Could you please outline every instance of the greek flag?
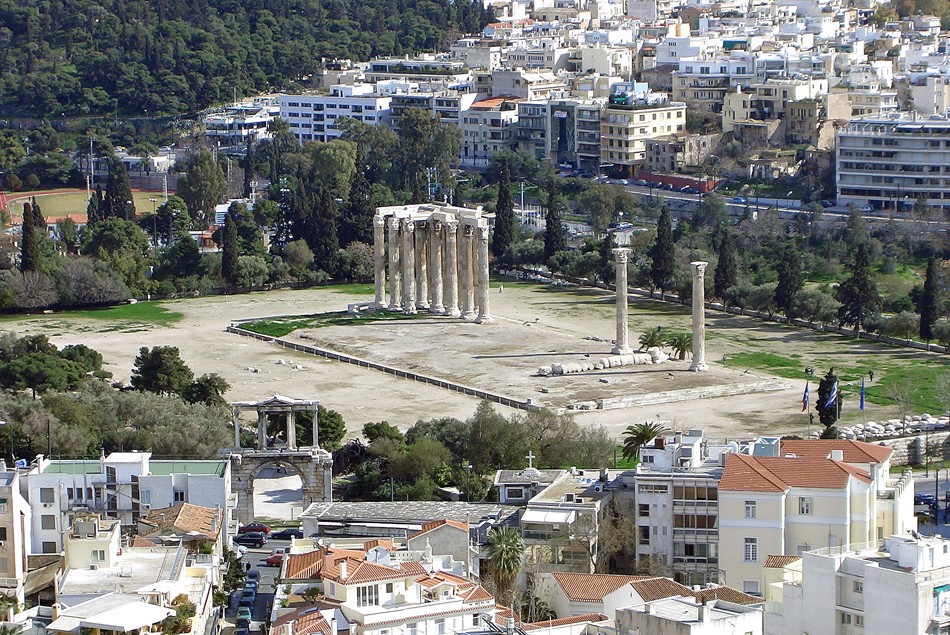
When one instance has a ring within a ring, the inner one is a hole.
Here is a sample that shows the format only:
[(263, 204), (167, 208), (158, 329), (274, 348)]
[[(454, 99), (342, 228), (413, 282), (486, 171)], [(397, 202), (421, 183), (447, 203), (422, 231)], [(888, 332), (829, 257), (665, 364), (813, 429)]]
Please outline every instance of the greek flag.
[(806, 386), (804, 392), (802, 400), (802, 412), (806, 411), (809, 405), (809, 385), (806, 381)]
[(15, 462), (15, 467), (20, 468), (24, 468), (28, 467), (28, 464), (26, 459), (17, 459)]
[(828, 398), (824, 406), (824, 409), (828, 409), (836, 404), (838, 397), (838, 383), (836, 380), (832, 387)]
[(860, 396), (860, 410), (863, 411), (865, 410), (865, 381), (862, 376), (862, 382)]

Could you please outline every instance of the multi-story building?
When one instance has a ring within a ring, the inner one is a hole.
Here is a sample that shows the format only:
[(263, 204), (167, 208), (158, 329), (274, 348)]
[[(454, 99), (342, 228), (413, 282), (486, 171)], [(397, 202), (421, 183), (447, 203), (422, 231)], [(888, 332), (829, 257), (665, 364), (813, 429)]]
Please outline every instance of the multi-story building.
[(389, 115), (391, 128), (398, 133), (400, 128), (400, 119), (407, 109), (418, 109), (423, 110), (438, 118), (441, 124), (445, 126), (453, 124), (459, 126), (461, 122), (461, 113), (469, 109), (479, 96), (473, 92), (447, 91), (438, 92), (412, 92), (395, 94), (391, 95)]
[(532, 71), (521, 69), (497, 69), (489, 74), (476, 74), (476, 87), (487, 86), (487, 91), (479, 90), (479, 92), (487, 92), (493, 97), (511, 97), (529, 101), (534, 101), (555, 98), (561, 95), (567, 89), (565, 80), (552, 72), (543, 70)]
[(290, 130), (302, 144), (311, 141), (327, 142), (340, 136), (342, 132), (336, 125), (339, 119), (350, 118), (372, 125), (385, 124), (388, 120), (391, 97), (378, 94), (375, 86), (367, 84), (331, 86), (328, 93), (281, 94), (279, 98), (281, 118), (288, 122)]
[(732, 51), (729, 57), (717, 56), (687, 58), (680, 61), (679, 69), (672, 74), (673, 100), (689, 103), (690, 107), (712, 112), (721, 112), (724, 98), (726, 94), (737, 87), (750, 85), (755, 79), (754, 57), (749, 53), (742, 51)]
[(788, 103), (786, 107), (785, 122), (785, 139), (787, 143), (810, 145), (823, 150), (832, 150), (835, 145), (835, 136), (839, 122), (850, 119), (849, 115), (851, 108), (847, 95), (841, 94), (824, 94), (815, 99), (806, 99)]
[(246, 145), (248, 140), (257, 141), (269, 138), (268, 124), (279, 115), (279, 103), (275, 97), (254, 99), (251, 103), (239, 103), (226, 108), (224, 112), (212, 113), (204, 118), (205, 136), (214, 143), (219, 142), (222, 147), (242, 147)]
[(452, 59), (460, 61), (472, 69), (492, 70), (501, 66), (504, 49), (498, 40), (473, 37), (466, 37), (458, 40), (450, 49)]
[(571, 51), (570, 49), (547, 43), (543, 41), (539, 46), (513, 47), (506, 52), (507, 67), (516, 68), (520, 67), (534, 69), (546, 69), (557, 72), (566, 68)]
[(937, 75), (923, 78), (918, 82), (910, 85), (910, 89), (915, 109), (922, 115), (936, 115), (947, 116), (950, 112), (950, 80), (945, 76)]
[(904, 532), (917, 526), (913, 514), (913, 480), (910, 473), (893, 481), (888, 474), (891, 449), (858, 442), (817, 441), (787, 442), (777, 441), (771, 444), (757, 443), (755, 456), (728, 453), (719, 487), (719, 559), (726, 583), (753, 594), (761, 593), (761, 575), (766, 556), (799, 554), (821, 547), (843, 548), (882, 539), (884, 535)]
[(950, 121), (943, 118), (924, 118), (912, 113), (893, 113), (885, 117), (867, 117), (854, 119), (838, 130), (836, 155), (837, 193), (839, 204), (870, 205), (873, 209), (888, 210), (907, 210), (920, 198), (926, 199), (930, 206), (940, 212), (945, 212), (950, 206)]
[(31, 522), (31, 508), (21, 494), (19, 472), (14, 469), (7, 470), (4, 462), (0, 459), (0, 593), (15, 598), (19, 604), (24, 602), (29, 548), (29, 534)]
[(519, 98), (497, 97), (476, 102), (462, 114), (462, 154), (460, 158), (460, 164), (467, 167), (487, 167), (495, 155), (505, 150), (513, 150), (517, 142), (518, 106)]
[(678, 133), (647, 140), (646, 145), (646, 169), (651, 172), (660, 173), (681, 172), (687, 167), (701, 165), (712, 157), (721, 134), (698, 134)]
[(226, 461), (194, 461), (152, 460), (149, 452), (115, 452), (98, 460), (50, 460), (41, 456), (25, 477), (23, 487), (32, 509), (31, 524), (31, 553), (60, 553), (63, 548), (63, 535), (75, 518), (87, 516), (92, 512), (120, 521), (122, 526), (132, 528), (141, 516), (147, 515), (152, 508), (168, 507), (180, 501), (222, 510), (222, 523), (229, 522), (232, 507), (230, 462)]
[[(646, 166), (646, 140), (685, 131), (686, 126), (686, 104), (667, 100), (665, 95), (638, 90), (639, 85), (627, 85), (636, 89), (630, 92), (619, 92), (612, 95), (602, 114), (601, 123), (601, 163), (612, 166), (612, 172), (632, 177)], [(620, 91), (625, 87), (620, 85)]]
[(897, 91), (882, 88), (881, 83), (874, 81), (870, 81), (855, 85), (847, 91), (851, 101), (852, 109), (852, 117), (875, 116), (884, 116), (898, 110)]
[(387, 80), (399, 80), (417, 83), (421, 90), (429, 91), (440, 90), (452, 85), (463, 84), (470, 81), (471, 76), (465, 62), (441, 56), (425, 55), (411, 59), (397, 58), (372, 60), (364, 73), (365, 81), (371, 84)]
[(784, 579), (771, 584), (764, 618), (765, 632), (771, 635), (788, 635), (804, 633), (822, 633), (846, 635), (917, 635), (927, 633), (946, 633), (950, 627), (950, 543), (938, 537), (922, 537), (912, 532), (887, 538), (882, 547), (880, 542), (823, 548), (805, 552), (800, 561), (787, 563)]
[(651, 601), (639, 607), (629, 607), (618, 610), (616, 623), (618, 632), (627, 633), (662, 633), (672, 635), (718, 635), (725, 632), (742, 633), (749, 635), (762, 635), (762, 607), (737, 604), (723, 600), (699, 601), (690, 597), (668, 597)]

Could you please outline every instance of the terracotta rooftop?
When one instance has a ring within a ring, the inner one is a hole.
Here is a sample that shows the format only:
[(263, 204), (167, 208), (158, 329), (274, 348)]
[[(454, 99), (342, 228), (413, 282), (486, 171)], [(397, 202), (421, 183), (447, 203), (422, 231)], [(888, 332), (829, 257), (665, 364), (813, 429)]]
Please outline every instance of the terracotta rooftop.
[(846, 463), (821, 457), (798, 456), (794, 457), (758, 457), (729, 453), (719, 487), (720, 491), (741, 491), (782, 492), (794, 487), (801, 487), (825, 489), (838, 489), (846, 487), (852, 477), (867, 483), (871, 481), (867, 472)]
[(413, 539), (440, 527), (448, 525), (448, 526), (459, 529), (468, 533), (469, 529), (468, 524), (458, 521), (446, 519), (436, 521), (430, 522), (423, 524), (421, 530), (409, 535), (407, 539)]
[(186, 503), (178, 503), (169, 507), (151, 510), (147, 516), (139, 519), (137, 523), (152, 528), (143, 534), (147, 536), (157, 533), (178, 533), (185, 534), (191, 532), (196, 532), (207, 536), (212, 539), (216, 539), (220, 530), (220, 511), (213, 508), (199, 506)]
[(294, 635), (333, 635), (331, 632), (331, 625), (318, 610), (313, 610), (311, 606), (282, 616), (273, 622), (269, 631), (270, 635), (278, 635), (283, 632), (283, 626), (287, 624), (291, 624), (291, 632)]
[(640, 580), (630, 583), (633, 588), (642, 599), (647, 602), (675, 596), (694, 597), (693, 593), (691, 589), (668, 578), (660, 577), (654, 577)]
[(797, 561), (801, 560), (801, 556), (785, 555), (768, 555), (763, 568), (783, 568)]
[(783, 454), (793, 454), (800, 456), (828, 458), (833, 450), (841, 450), (843, 454), (843, 461), (849, 463), (882, 463), (888, 460), (893, 454), (893, 450), (886, 446), (872, 444), (855, 440), (841, 439), (815, 439), (811, 440), (781, 440), (781, 450)]
[(615, 591), (625, 585), (640, 580), (649, 579), (649, 576), (633, 576), (602, 574), (591, 574), (558, 572), (552, 574), (553, 579), (561, 587), (565, 594), (571, 601), (586, 602), (601, 602), (605, 596)]
[(497, 97), (485, 99), (474, 103), (470, 106), (470, 109), (485, 110), (496, 108), (507, 102), (517, 103), (522, 100), (516, 97), (502, 96), (504, 97)]
[(285, 575), (287, 579), (301, 579), (305, 580), (317, 578), (324, 567), (326, 563), (327, 552), (323, 549), (318, 549), (307, 553), (297, 554), (291, 554), (286, 557)]
[(709, 601), (718, 599), (737, 604), (743, 605), (758, 604), (763, 602), (763, 598), (750, 595), (728, 586), (719, 586), (711, 588), (706, 588), (692, 593), (699, 603), (705, 603)]
[(390, 550), (394, 550), (394, 546), (391, 540), (385, 539), (373, 539), (375, 540), (370, 540), (363, 543), (363, 549), (367, 551), (377, 547), (383, 547)]
[(599, 622), (609, 619), (606, 615), (599, 613), (591, 613), (574, 616), (533, 623), (522, 623), (518, 625), (525, 631), (537, 630), (587, 622)]

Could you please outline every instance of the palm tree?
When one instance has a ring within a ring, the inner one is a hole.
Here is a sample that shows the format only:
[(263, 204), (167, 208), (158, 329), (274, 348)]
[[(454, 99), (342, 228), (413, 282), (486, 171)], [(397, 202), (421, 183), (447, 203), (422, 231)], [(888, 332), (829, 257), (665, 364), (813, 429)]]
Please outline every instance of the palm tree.
[(664, 345), (665, 339), (660, 330), (656, 328), (644, 332), (639, 336), (640, 349), (644, 350), (655, 347), (660, 347)]
[(624, 433), (624, 439), (622, 455), (624, 459), (630, 460), (638, 458), (641, 447), (657, 436), (664, 434), (669, 430), (657, 422), (652, 421), (639, 424), (628, 426)]
[(487, 560), (488, 572), (492, 579), (498, 595), (498, 602), (511, 606), (513, 586), (522, 567), (525, 550), (524, 542), (517, 528), (511, 527), (503, 527), (490, 530), (488, 534), (487, 551)]
[(692, 353), (692, 334), (687, 332), (672, 334), (667, 341), (667, 343), (673, 350), (679, 360), (685, 360), (687, 353)]

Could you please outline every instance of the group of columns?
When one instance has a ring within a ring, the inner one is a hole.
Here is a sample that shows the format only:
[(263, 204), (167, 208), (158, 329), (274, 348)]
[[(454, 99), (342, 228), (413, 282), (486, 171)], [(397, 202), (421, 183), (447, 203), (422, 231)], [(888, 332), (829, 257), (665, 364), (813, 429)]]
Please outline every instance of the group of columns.
[(425, 219), (376, 214), (374, 221), (375, 274), (375, 301), (378, 306), (410, 314), (426, 309), (431, 313), (484, 322), (491, 321), (489, 306), (489, 229), (485, 220), (477, 219), (476, 224), (463, 223), (457, 218), (436, 218), (431, 216)]
[[(691, 371), (708, 371), (708, 366), (705, 360), (705, 307), (704, 302), (705, 282), (704, 278), (707, 262), (696, 261), (691, 263), (693, 278), (692, 305), (692, 358)], [(628, 354), (632, 352), (629, 342), (628, 321), (628, 283), (627, 266), (631, 250), (627, 248), (616, 248), (612, 250), (615, 258), (616, 308), (616, 338), (612, 353), (618, 355)]]

